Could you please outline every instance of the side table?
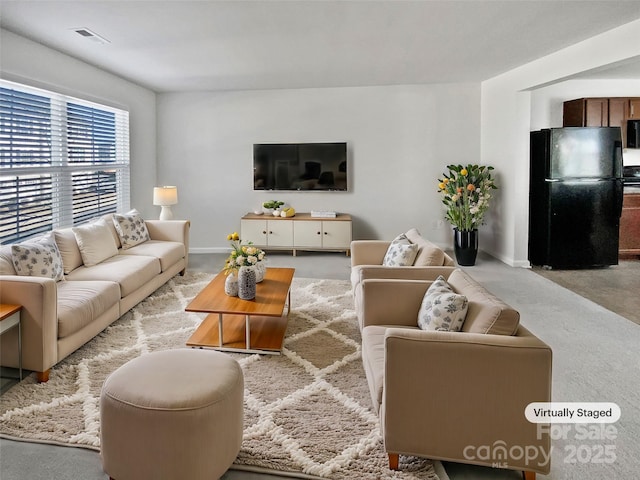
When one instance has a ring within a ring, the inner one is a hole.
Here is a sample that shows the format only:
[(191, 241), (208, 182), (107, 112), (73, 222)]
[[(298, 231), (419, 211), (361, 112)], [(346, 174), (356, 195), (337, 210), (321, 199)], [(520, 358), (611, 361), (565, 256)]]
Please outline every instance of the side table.
[(22, 380), (22, 350), (21, 327), (21, 319), (20, 314), (22, 307), (21, 305), (0, 304), (0, 335), (1, 335), (8, 330), (17, 326), (18, 328), (18, 344), (19, 366), (19, 379)]

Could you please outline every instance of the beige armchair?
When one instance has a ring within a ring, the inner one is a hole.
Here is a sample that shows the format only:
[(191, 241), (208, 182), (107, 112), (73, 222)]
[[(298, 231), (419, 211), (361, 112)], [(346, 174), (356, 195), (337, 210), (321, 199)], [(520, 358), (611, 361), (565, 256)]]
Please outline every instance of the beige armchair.
[[(382, 266), (384, 258), (391, 241), (383, 240), (354, 240), (351, 244), (351, 260), (352, 272), (355, 267), (366, 266)], [(455, 265), (454, 260), (436, 245), (422, 237), (417, 229), (413, 228), (406, 232), (407, 238), (413, 243), (417, 243), (420, 247), (419, 252), (412, 266), (451, 266)], [(407, 269), (412, 267), (386, 267), (389, 268), (396, 268)]]
[(368, 279), (400, 279), (433, 281), (440, 275), (447, 277), (455, 268), (455, 261), (436, 245), (423, 238), (416, 229), (411, 229), (406, 234), (411, 242), (419, 244), (420, 249), (413, 265), (409, 266), (383, 266), (384, 258), (391, 241), (377, 240), (356, 240), (351, 242), (351, 281), (358, 319), (362, 329), (362, 296), (361, 281)]
[(374, 408), (379, 415), (385, 449), (389, 456), (390, 469), (398, 469), (399, 455), (409, 455), (456, 462), (522, 470), (527, 479), (535, 478), (535, 472), (545, 474), (549, 472), (550, 438), (524, 417), (525, 407), (532, 402), (547, 402), (551, 400), (552, 350), (519, 323), (519, 314), (487, 291), (461, 270), (454, 270), (448, 281), (458, 293), (465, 294), (469, 300), (469, 308), (462, 332), (423, 331), (417, 327), (417, 315), (424, 295), (431, 281), (367, 279), (362, 281), (362, 357)]

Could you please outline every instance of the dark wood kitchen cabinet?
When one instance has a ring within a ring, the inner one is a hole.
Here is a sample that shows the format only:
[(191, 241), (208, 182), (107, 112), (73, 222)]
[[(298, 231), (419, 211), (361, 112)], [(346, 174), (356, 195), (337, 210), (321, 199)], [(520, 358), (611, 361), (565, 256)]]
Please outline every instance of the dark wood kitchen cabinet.
[(609, 126), (609, 98), (583, 98), (565, 102), (563, 103), (563, 127), (579, 127), (592, 126), (596, 127)]
[(622, 214), (620, 220), (620, 232), (619, 251), (620, 255), (640, 255), (640, 191), (637, 193), (625, 193), (624, 196)]
[(609, 120), (607, 125), (612, 127), (619, 126), (623, 131), (624, 136), (626, 133), (626, 122), (629, 117), (629, 107), (630, 103), (628, 98), (610, 98), (608, 104)]
[(640, 98), (618, 97), (613, 97), (609, 98), (583, 98), (567, 101), (563, 103), (563, 127), (577, 127), (594, 126), (598, 127), (607, 126), (619, 126), (625, 128), (627, 119), (640, 119)]
[(630, 99), (629, 100), (629, 111), (628, 118), (631, 119), (640, 119), (640, 98), (632, 98)]

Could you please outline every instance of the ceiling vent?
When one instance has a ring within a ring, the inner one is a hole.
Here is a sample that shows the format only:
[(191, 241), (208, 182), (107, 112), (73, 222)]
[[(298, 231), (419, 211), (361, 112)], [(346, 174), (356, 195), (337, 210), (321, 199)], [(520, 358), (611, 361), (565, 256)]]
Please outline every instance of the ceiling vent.
[(77, 28), (71, 29), (76, 33), (83, 37), (91, 40), (95, 42), (103, 44), (107, 44), (111, 43), (109, 40), (99, 35), (87, 28), (81, 27), (83, 28)]

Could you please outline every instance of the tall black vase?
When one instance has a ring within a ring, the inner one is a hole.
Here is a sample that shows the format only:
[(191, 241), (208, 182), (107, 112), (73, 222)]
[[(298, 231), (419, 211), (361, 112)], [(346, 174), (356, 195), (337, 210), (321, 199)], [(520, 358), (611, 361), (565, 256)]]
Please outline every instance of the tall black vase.
[(454, 227), (454, 250), (457, 262), (462, 266), (471, 266), (475, 265), (478, 248), (478, 230), (461, 231)]

